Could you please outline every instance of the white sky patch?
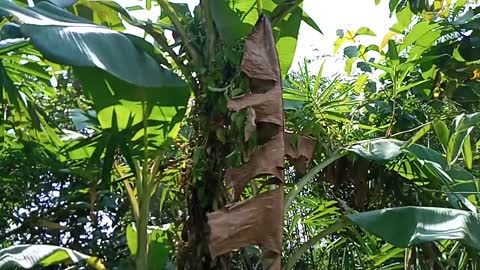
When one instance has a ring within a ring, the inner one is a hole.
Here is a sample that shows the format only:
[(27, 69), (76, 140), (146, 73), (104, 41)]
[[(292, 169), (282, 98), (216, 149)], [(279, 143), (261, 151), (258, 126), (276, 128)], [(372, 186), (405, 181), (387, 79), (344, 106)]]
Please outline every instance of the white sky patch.
[[(335, 32), (340, 29), (357, 31), (359, 27), (367, 27), (377, 34), (375, 37), (363, 37), (358, 40), (366, 45), (373, 44), (380, 45), (383, 38), (395, 21), (395, 18), (389, 18), (389, 14), (388, 1), (384, 0), (376, 7), (374, 0), (337, 0), (331, 1), (309, 0), (304, 0), (303, 7), (310, 17), (315, 21), (322, 31), (323, 35), (317, 32), (304, 23), (302, 23), (299, 34), (297, 48), (295, 58), (292, 66), (292, 70), (298, 70), (298, 62), (303, 62), (304, 58), (314, 60), (310, 67), (311, 72), (316, 73), (322, 61), (326, 60), (324, 72), (324, 76), (330, 76), (336, 73), (343, 72), (344, 62), (342, 59), (343, 50), (341, 48), (334, 57), (333, 52), (333, 44), (337, 37)], [(154, 2), (151, 10), (132, 11), (131, 14), (136, 17), (143, 20), (149, 19), (153, 21), (157, 20), (160, 8)], [(122, 6), (127, 7), (138, 5), (145, 7), (145, 0), (117, 0)], [(183, 3), (187, 3), (192, 11), (199, 2), (199, 0), (175, 0), (170, 2)], [(133, 34), (143, 36), (143, 31), (127, 26), (127, 30)]]
[(303, 8), (308, 15), (315, 21), (322, 31), (323, 35), (319, 33), (304, 23), (302, 23), (300, 30), (295, 58), (292, 67), (293, 70), (298, 69), (298, 63), (303, 61), (304, 58), (313, 60), (314, 56), (321, 58), (313, 62), (310, 68), (311, 72), (316, 73), (322, 61), (326, 60), (324, 75), (328, 76), (343, 71), (344, 66), (341, 58), (343, 51), (341, 48), (333, 58), (333, 46), (334, 42), (337, 38), (336, 31), (340, 29), (357, 31), (360, 27), (367, 27), (377, 34), (375, 37), (366, 37), (359, 38), (359, 41), (366, 45), (373, 44), (380, 45), (383, 38), (395, 21), (395, 18), (389, 18), (389, 12), (388, 1), (384, 0), (376, 7), (374, 0), (338, 0), (332, 1), (304, 0)]

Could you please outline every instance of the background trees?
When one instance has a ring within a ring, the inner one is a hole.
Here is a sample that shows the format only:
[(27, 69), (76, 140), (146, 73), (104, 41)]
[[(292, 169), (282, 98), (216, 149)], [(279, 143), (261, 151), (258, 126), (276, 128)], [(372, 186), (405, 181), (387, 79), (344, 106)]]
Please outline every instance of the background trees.
[[(475, 1), (390, 1), (390, 10), (398, 21), (380, 44), (356, 44), (355, 36), (376, 34), (367, 28), (339, 30), (335, 46), (346, 58), (345, 73), (333, 78), (322, 77), (322, 70), (311, 72), (307, 61), (298, 72), (287, 74), (293, 59), (301, 20), (320, 30), (302, 9), (301, 1), (203, 1), (191, 12), (186, 5), (158, 1), (162, 14), (155, 23), (132, 17), (125, 8), (112, 1), (36, 1), (35, 7), (27, 7), (26, 1), (0, 2), (0, 10), (3, 17), (0, 44), (2, 99), (0, 179), (0, 267), (28, 263), (65, 269), (73, 262), (79, 267), (157, 269), (268, 269), (272, 263), (270, 255), (253, 244), (213, 259), (209, 257), (209, 230), (207, 214), (232, 204), (232, 193), (224, 183), (226, 169), (239, 167), (263, 147), (264, 133), (254, 109), (229, 111), (227, 103), (257, 87), (269, 89), (269, 83), (249, 79), (241, 68), (246, 39), (262, 13), (270, 19), (280, 68), (287, 135), (285, 173), (285, 197), (284, 210), (282, 265), (283, 269), (475, 269), (478, 265), (478, 152), (478, 58), (478, 8)], [(273, 188), (271, 178), (263, 176), (248, 184), (240, 199), (251, 199)], [(125, 22), (144, 30), (146, 39), (123, 33)], [(63, 246), (82, 253), (75, 256), (55, 247), (17, 246), (21, 244)], [(11, 261), (10, 254), (37, 254), (41, 249), (46, 255)], [(308, 142), (315, 142), (315, 155), (310, 156)], [(147, 0), (145, 8), (159, 8)], [(270, 227), (255, 228), (266, 234)]]

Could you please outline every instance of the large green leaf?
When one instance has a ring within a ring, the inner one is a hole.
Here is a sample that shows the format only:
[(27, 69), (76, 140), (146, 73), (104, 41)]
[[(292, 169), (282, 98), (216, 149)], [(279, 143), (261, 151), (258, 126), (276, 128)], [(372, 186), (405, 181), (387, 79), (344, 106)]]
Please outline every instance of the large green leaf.
[(277, 42), (276, 45), (282, 76), (282, 78), (285, 78), (293, 62), (297, 44), (297, 40), (300, 26), (302, 18), (302, 10), (299, 6), (298, 8), (294, 9), (291, 14), (287, 15), (284, 20), (281, 21), (278, 26), (279, 30), (278, 36), (276, 38)]
[[(166, 265), (170, 258), (173, 252), (173, 248), (171, 242), (168, 238), (168, 230), (157, 226), (149, 226), (148, 230), (149, 238), (149, 253), (148, 257), (150, 269), (162, 269)], [(131, 254), (135, 256), (137, 253), (137, 233), (136, 228), (132, 225), (128, 225), (126, 229), (126, 234), (127, 244)]]
[(21, 7), (9, 1), (0, 1), (0, 11), (2, 15), (13, 15), (19, 23), (21, 31), (30, 39), (35, 48), (41, 52), (48, 60), (62, 64), (83, 67), (96, 67), (106, 71), (115, 76), (132, 84), (147, 87), (174, 87), (179, 84), (180, 78), (169, 71), (165, 70), (150, 56), (136, 47), (129, 38), (120, 33), (92, 23), (87, 20), (67, 12), (47, 2), (41, 2), (32, 8)]
[(439, 24), (435, 23), (431, 23), (430, 21), (422, 21), (422, 22), (415, 24), (408, 34), (407, 34), (403, 40), (403, 43), (399, 46), (399, 50), (398, 51), (400, 52), (416, 42), (430, 32), (439, 27)]
[[(232, 46), (236, 45), (242, 38), (248, 35), (258, 19), (255, 0), (244, 0), (240, 1), (228, 0), (210, 1), (210, 7), (212, 15), (221, 38), (227, 45)], [(294, 8), (274, 26), (274, 33), (280, 65), (283, 78), (286, 75), (293, 61), (297, 43), (298, 33), (302, 19), (305, 18), (301, 5)], [(263, 0), (263, 11), (268, 16), (272, 16), (275, 14), (282, 14), (284, 9), (289, 9), (292, 3), (287, 1), (269, 0)]]
[[(133, 150), (139, 150), (144, 147), (145, 131), (143, 124), (144, 115), (146, 115), (148, 147), (156, 149), (162, 146), (168, 138), (174, 138), (178, 134), (181, 122), (185, 114), (190, 91), (182, 84), (175, 88), (147, 88), (135, 86), (122, 81), (107, 73), (97, 69), (96, 71), (89, 68), (75, 68), (75, 72), (81, 81), (86, 93), (93, 100), (99, 124), (104, 131), (99, 135), (74, 144), (68, 150), (70, 154), (75, 154), (79, 157), (85, 157), (85, 153), (91, 153), (90, 162), (97, 162), (103, 155), (103, 179), (108, 181), (115, 151), (119, 148), (124, 154), (133, 155), (140, 152), (129, 153)], [(95, 151), (91, 151), (91, 146), (95, 146)]]
[(354, 145), (346, 150), (353, 152), (365, 158), (370, 160), (381, 161), (388, 161), (402, 154), (401, 148), (402, 142), (397, 140), (389, 139), (382, 139), (378, 140), (372, 141)]
[(47, 245), (18, 245), (5, 248), (0, 250), (0, 269), (6, 269), (18, 267), (28, 269), (38, 265), (47, 266), (64, 262), (70, 262), (77, 263), (81, 261), (85, 261), (92, 267), (98, 270), (103, 270), (107, 268), (96, 258), (70, 249), (57, 246)]
[(480, 249), (480, 218), (478, 214), (466, 211), (445, 208), (425, 207), (400, 207), (377, 210), (347, 215), (349, 219), (362, 228), (378, 236), (384, 240), (398, 247), (407, 247), (423, 243), (442, 240), (461, 240), (466, 244), (477, 249)]
[(122, 130), (126, 128), (130, 117), (133, 117), (132, 126), (143, 121), (142, 102), (146, 102), (150, 109), (149, 116), (149, 120), (153, 120), (163, 122), (171, 127), (183, 118), (189, 95), (189, 91), (183, 81), (179, 81), (177, 85), (173, 85), (169, 88), (165, 87), (159, 88), (150, 88), (135, 86), (122, 81), (100, 70), (95, 70), (83, 68), (75, 68), (76, 73), (79, 77), (86, 92), (93, 100), (99, 122), (103, 129), (107, 129), (112, 127), (112, 117), (114, 109), (117, 113), (118, 121), (116, 124), (118, 129)]

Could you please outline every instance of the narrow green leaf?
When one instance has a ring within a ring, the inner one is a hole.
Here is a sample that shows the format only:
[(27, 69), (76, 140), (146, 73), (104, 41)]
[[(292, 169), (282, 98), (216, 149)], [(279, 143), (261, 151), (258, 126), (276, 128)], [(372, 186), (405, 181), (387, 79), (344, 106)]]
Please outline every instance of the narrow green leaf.
[(397, 157), (401, 154), (401, 146), (403, 142), (397, 140), (389, 139), (381, 139), (359, 144), (354, 145), (346, 150), (357, 154), (367, 159), (377, 161), (387, 161)]
[(394, 40), (389, 40), (388, 43), (388, 50), (387, 54), (390, 60), (391, 64), (395, 66), (399, 65), (399, 57), (397, 49), (397, 46)]
[(12, 39), (0, 40), (0, 55), (4, 55), (10, 52), (26, 46), (29, 45), (29, 42), (23, 38), (19, 38), (15, 39)]
[(464, 140), (463, 149), (462, 151), (465, 164), (466, 167), (470, 170), (472, 170), (473, 166), (473, 153), (471, 143), (471, 136), (469, 133), (465, 138)]
[(450, 167), (453, 163), (455, 163), (459, 156), (463, 147), (464, 142), (466, 138), (471, 132), (473, 129), (473, 127), (470, 127), (469, 129), (458, 132), (453, 133), (450, 138), (449, 141), (446, 154), (447, 161)]
[(397, 89), (397, 94), (402, 92), (405, 91), (410, 90), (412, 88), (422, 84), (429, 81), (430, 80), (423, 80), (419, 81), (407, 84), (407, 85), (402, 86)]
[(353, 89), (357, 94), (361, 94), (363, 92), (363, 88), (366, 83), (368, 82), (368, 78), (369, 78), (368, 74), (363, 74), (359, 76), (356, 81)]
[(391, 76), (395, 76), (394, 75), (393, 69), (390, 68), (386, 66), (371, 62), (366, 62), (366, 63), (375, 68), (381, 70), (385, 72)]
[(478, 113), (474, 113), (462, 116), (462, 120), (457, 126), (456, 124), (455, 132), (461, 132), (466, 130), (472, 127), (477, 126), (480, 124), (480, 112), (476, 112)]
[(439, 24), (433, 23), (429, 21), (422, 21), (422, 22), (415, 24), (412, 29), (405, 37), (403, 40), (403, 42), (399, 47), (399, 52), (401, 52), (409, 46), (415, 43), (416, 41), (435, 29), (435, 28), (439, 27)]
[(420, 139), (426, 135), (431, 129), (433, 127), (433, 123), (429, 123), (425, 125), (420, 129), (407, 141), (403, 147), (407, 147), (415, 143)]
[(321, 65), (318, 72), (315, 80), (314, 89), (315, 91), (319, 91), (317, 90), (319, 89), (322, 77), (324, 68), (326, 61), (327, 60), (324, 60)]
[(323, 33), (320, 28), (314, 20), (304, 11), (302, 17), (302, 21), (303, 21), (312, 28), (318, 32), (322, 34), (324, 34)]
[(355, 35), (357, 35), (355, 36), (361, 35), (376, 36), (376, 34), (370, 29), (366, 27), (362, 27), (358, 29)]
[(436, 120), (438, 121), (434, 121), (434, 127), (437, 137), (445, 150), (445, 152), (448, 146), (448, 142), (450, 134), (450, 132), (447, 126), (444, 121), (440, 120)]
[(354, 58), (349, 58), (346, 60), (345, 67), (345, 71), (347, 76), (350, 76), (352, 69), (353, 63), (357, 60)]
[(285, 213), (287, 213), (291, 205), (297, 196), (300, 192), (319, 172), (338, 159), (346, 155), (347, 151), (336, 151), (317, 165), (310, 170), (306, 175), (301, 178), (298, 182), (288, 194), (285, 199), (284, 209)]

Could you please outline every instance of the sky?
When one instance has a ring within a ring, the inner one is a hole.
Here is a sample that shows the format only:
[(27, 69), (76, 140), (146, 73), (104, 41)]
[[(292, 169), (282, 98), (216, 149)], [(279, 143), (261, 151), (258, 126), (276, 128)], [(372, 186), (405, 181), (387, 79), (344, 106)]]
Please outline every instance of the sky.
[[(383, 0), (377, 7), (374, 0), (304, 0), (303, 7), (305, 12), (315, 21), (322, 31), (323, 35), (317, 32), (304, 23), (302, 23), (300, 30), (295, 58), (292, 67), (293, 70), (298, 69), (298, 63), (303, 61), (305, 57), (311, 59), (319, 56), (319, 60), (314, 61), (310, 66), (310, 70), (315, 74), (322, 61), (326, 60), (324, 75), (331, 75), (343, 71), (343, 61), (341, 58), (341, 51), (337, 55), (333, 56), (333, 45), (336, 38), (336, 32), (338, 29), (351, 30), (356, 30), (363, 26), (370, 28), (377, 35), (374, 37), (366, 37), (359, 40), (363, 43), (380, 45), (383, 37), (394, 23), (394, 19), (389, 17), (388, 0)], [(132, 12), (132, 15), (144, 19), (149, 18), (154, 21), (158, 15), (158, 9), (152, 8), (150, 12), (138, 11)], [(143, 5), (143, 0), (116, 0), (125, 7), (136, 5)], [(171, 2), (187, 3), (192, 10), (198, 4), (199, 0), (174, 0)]]

